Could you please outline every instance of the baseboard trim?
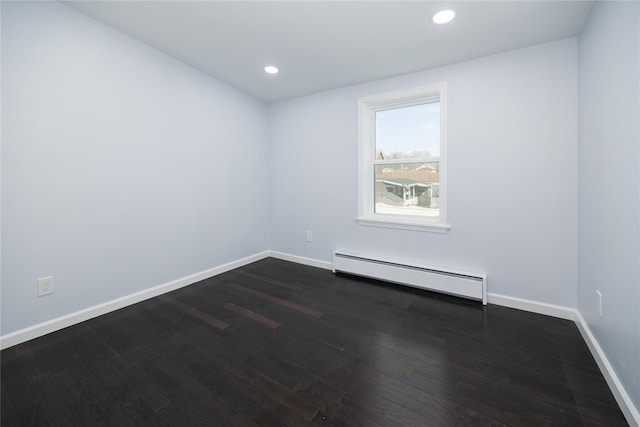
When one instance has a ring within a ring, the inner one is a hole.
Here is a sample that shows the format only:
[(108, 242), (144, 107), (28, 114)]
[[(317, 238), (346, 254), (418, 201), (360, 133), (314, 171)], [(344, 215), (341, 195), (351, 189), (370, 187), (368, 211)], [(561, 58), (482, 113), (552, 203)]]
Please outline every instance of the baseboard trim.
[(581, 313), (576, 310), (576, 324), (582, 336), (590, 350), (617, 402), (630, 426), (640, 427), (640, 412), (635, 406), (615, 372), (612, 366)]
[(270, 251), (265, 251), (247, 257), (180, 278), (164, 284), (150, 288), (81, 310), (7, 334), (0, 336), (0, 350), (28, 341), (99, 316), (137, 303), (195, 283), (243, 266), (270, 256)]
[(576, 313), (575, 309), (563, 306), (539, 302), (520, 298), (507, 296), (502, 294), (488, 293), (488, 303), (522, 310), (535, 313), (563, 319), (575, 321), (576, 319)]
[(331, 262), (327, 261), (323, 261), (311, 258), (304, 257), (282, 252), (274, 251), (270, 251), (268, 256), (282, 260), (288, 261), (315, 267), (325, 269), (332, 270), (333, 266)]
[[(576, 312), (573, 308), (545, 303), (493, 293), (487, 293), (488, 303), (513, 308), (572, 321), (576, 321)], [(277, 251), (268, 251), (270, 257), (292, 262), (311, 266), (325, 269), (332, 270), (334, 265), (330, 262), (291, 254)]]

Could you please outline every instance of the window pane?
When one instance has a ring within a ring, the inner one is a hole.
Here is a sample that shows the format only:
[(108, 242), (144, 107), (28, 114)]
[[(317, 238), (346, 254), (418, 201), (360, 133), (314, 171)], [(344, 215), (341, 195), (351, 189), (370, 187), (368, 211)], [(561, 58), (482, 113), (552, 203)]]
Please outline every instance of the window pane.
[(375, 212), (382, 214), (415, 215), (435, 217), (439, 216), (439, 162), (428, 162), (430, 163), (388, 164), (375, 166)]
[(440, 102), (432, 102), (425, 104), (384, 110), (375, 112), (375, 138), (376, 160), (387, 159), (427, 158), (440, 156)]

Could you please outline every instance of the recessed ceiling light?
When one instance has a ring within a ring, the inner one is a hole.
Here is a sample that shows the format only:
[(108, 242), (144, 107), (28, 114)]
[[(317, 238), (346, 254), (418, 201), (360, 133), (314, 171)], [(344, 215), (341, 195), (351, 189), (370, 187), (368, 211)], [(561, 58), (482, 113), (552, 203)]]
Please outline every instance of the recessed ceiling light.
[(437, 13), (432, 17), (432, 21), (437, 24), (444, 24), (449, 22), (453, 20), (455, 16), (455, 11), (454, 11), (450, 9), (446, 9)]
[(280, 71), (279, 70), (277, 67), (269, 65), (270, 66), (266, 66), (264, 69), (265, 72), (271, 74), (276, 74)]

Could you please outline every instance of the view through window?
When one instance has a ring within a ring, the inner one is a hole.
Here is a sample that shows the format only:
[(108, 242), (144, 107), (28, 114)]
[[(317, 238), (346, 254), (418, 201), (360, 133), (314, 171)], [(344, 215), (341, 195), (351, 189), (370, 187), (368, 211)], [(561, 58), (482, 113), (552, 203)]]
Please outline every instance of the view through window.
[(440, 135), (440, 101), (434, 101), (428, 103), (375, 111), (375, 158), (374, 162), (375, 198), (375, 213), (395, 215), (409, 215), (439, 217)]

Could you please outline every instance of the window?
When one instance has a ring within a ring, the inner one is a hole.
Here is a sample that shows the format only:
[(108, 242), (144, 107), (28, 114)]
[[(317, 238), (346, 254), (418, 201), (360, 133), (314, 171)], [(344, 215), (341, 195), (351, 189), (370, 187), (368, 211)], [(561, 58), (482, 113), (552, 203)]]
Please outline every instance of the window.
[(432, 231), (445, 231), (450, 228), (446, 220), (446, 129), (445, 125), (446, 103), (446, 85), (442, 83), (404, 91), (390, 93), (359, 99), (358, 107), (359, 121), (359, 181), (358, 185), (359, 209), (357, 220), (360, 224)]

